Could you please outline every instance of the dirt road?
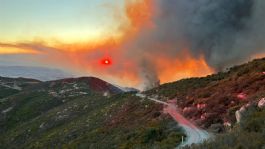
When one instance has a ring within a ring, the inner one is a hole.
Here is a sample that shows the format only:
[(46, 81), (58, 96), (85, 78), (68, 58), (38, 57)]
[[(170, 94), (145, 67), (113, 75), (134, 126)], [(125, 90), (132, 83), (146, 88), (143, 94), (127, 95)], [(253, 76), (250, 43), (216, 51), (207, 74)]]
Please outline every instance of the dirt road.
[(184, 130), (187, 136), (187, 139), (177, 148), (180, 148), (188, 145), (201, 143), (206, 140), (210, 138), (210, 136), (208, 132), (202, 129), (201, 129), (184, 117), (180, 114), (178, 110), (176, 105), (174, 103), (166, 102), (159, 100), (154, 98), (148, 97), (146, 95), (138, 93), (138, 94), (135, 95), (142, 98), (146, 98), (153, 101), (164, 105), (164, 112), (169, 114), (174, 120), (178, 122), (178, 123)]

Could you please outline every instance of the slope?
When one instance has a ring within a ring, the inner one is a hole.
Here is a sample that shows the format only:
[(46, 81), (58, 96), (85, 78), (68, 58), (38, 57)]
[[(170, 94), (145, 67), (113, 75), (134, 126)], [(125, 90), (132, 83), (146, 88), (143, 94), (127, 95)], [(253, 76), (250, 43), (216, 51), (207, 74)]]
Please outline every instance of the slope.
[(146, 92), (150, 96), (154, 95), (158, 96), (163, 97), (162, 99), (177, 99), (177, 104), (182, 111), (185, 116), (196, 123), (200, 126), (206, 128), (210, 128), (214, 129), (217, 125), (219, 128), (215, 131), (222, 131), (225, 124), (232, 124), (236, 122), (235, 115), (235, 111), (240, 109), (241, 106), (247, 103), (255, 101), (265, 96), (265, 58), (261, 59), (257, 59), (249, 63), (233, 67), (224, 72), (200, 78), (194, 78), (186, 79), (175, 82), (165, 84)]

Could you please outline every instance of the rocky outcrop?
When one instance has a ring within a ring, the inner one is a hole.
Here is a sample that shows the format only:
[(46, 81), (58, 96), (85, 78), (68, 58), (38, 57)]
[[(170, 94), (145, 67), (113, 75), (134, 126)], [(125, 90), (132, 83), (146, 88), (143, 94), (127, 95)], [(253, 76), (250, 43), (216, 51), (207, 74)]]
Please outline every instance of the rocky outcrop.
[(259, 108), (264, 108), (265, 106), (265, 98), (263, 98), (259, 100), (258, 105)]
[(247, 110), (251, 105), (249, 102), (248, 104), (247, 104), (243, 106), (238, 110), (235, 112), (236, 120), (238, 124), (242, 119), (242, 117)]
[(242, 116), (243, 117), (245, 112), (252, 106), (254, 106), (260, 108), (260, 109), (265, 107), (265, 98), (261, 98), (257, 103), (253, 104), (249, 103), (243, 106), (238, 110), (235, 112), (235, 114), (237, 122), (238, 123), (242, 120)]

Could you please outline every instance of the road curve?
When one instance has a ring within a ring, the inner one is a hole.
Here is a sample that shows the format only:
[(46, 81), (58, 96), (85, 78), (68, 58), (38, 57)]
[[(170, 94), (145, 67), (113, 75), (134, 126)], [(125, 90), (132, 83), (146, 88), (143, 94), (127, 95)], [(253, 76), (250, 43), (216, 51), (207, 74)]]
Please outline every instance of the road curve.
[(146, 98), (153, 101), (164, 105), (164, 112), (168, 113), (174, 120), (178, 122), (178, 123), (184, 130), (187, 136), (187, 137), (186, 141), (179, 145), (177, 148), (182, 148), (180, 147), (188, 146), (192, 144), (196, 144), (201, 143), (206, 140), (210, 138), (210, 136), (208, 132), (202, 129), (201, 129), (187, 119), (179, 113), (177, 108), (175, 104), (171, 103), (168, 103), (154, 98), (148, 97), (147, 96), (143, 94), (138, 93), (135, 95), (142, 98)]

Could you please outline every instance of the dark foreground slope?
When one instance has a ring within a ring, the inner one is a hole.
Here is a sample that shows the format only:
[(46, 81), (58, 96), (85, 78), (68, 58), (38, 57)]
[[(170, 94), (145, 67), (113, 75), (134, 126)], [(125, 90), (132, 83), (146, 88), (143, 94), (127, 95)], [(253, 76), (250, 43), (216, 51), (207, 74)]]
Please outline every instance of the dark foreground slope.
[[(147, 100), (143, 100), (137, 97), (132, 93), (124, 93), (113, 85), (96, 78), (79, 78), (77, 79), (69, 79), (47, 82), (37, 82), (0, 99), (0, 148), (82, 148), (86, 149), (115, 148), (172, 148), (176, 146), (184, 135), (173, 120), (168, 116), (161, 112), (163, 107)], [(11, 78), (8, 82), (12, 82)]]

